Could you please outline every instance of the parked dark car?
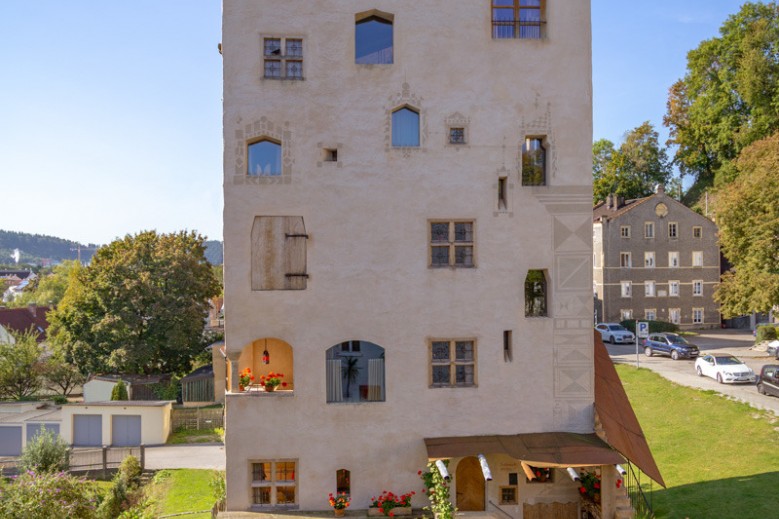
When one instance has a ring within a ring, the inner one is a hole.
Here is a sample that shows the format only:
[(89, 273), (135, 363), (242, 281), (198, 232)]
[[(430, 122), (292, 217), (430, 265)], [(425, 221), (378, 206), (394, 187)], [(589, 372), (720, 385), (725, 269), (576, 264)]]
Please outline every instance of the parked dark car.
[(669, 333), (668, 332), (651, 334), (643, 341), (645, 355), (650, 356), (657, 354), (670, 356), (674, 361), (683, 358), (693, 359), (699, 356), (699, 348), (694, 344), (688, 342), (682, 337), (674, 333)]
[(779, 396), (779, 365), (764, 365), (757, 380), (757, 389), (759, 393)]

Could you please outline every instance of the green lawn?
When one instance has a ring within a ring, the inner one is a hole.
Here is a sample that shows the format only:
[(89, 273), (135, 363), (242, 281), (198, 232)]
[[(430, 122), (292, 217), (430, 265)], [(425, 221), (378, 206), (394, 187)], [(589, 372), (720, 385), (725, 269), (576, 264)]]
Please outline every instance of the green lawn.
[(156, 504), (156, 510), (155, 517), (184, 512), (207, 511), (206, 513), (187, 515), (182, 517), (188, 519), (211, 519), (210, 511), (215, 501), (210, 482), (215, 472), (211, 470), (179, 469), (177, 470), (162, 470), (155, 475), (150, 493), (154, 497)]
[(668, 488), (655, 486), (654, 507), (657, 518), (755, 518), (776, 517), (779, 500), (779, 421), (772, 413), (760, 411), (747, 405), (729, 400), (712, 391), (701, 391), (674, 384), (646, 369), (618, 365), (617, 370), (640, 422)]

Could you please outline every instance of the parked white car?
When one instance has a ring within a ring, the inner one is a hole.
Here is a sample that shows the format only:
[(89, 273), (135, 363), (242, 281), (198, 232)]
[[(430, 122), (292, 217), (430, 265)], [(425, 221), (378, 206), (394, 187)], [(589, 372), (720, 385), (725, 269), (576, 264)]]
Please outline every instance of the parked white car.
[(736, 357), (729, 355), (712, 355), (710, 354), (697, 358), (695, 364), (696, 373), (700, 376), (708, 376), (720, 383), (735, 383), (739, 382), (752, 383), (756, 382), (756, 376), (753, 370)]
[(620, 343), (635, 343), (635, 337), (633, 333), (618, 323), (600, 323), (595, 326), (595, 328), (601, 335), (603, 341), (615, 344)]

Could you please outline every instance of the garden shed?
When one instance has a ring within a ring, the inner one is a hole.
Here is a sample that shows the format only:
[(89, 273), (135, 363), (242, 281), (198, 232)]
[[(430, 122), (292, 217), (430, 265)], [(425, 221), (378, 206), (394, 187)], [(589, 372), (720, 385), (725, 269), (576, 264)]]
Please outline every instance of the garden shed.
[(185, 406), (209, 404), (215, 402), (214, 381), (214, 372), (213, 365), (207, 365), (199, 368), (181, 379), (182, 401)]
[(62, 409), (62, 424), (60, 432), (67, 443), (77, 447), (93, 447), (106, 445), (117, 446), (131, 446), (164, 444), (171, 431), (171, 417), (172, 401), (131, 401), (107, 401), (65, 405)]

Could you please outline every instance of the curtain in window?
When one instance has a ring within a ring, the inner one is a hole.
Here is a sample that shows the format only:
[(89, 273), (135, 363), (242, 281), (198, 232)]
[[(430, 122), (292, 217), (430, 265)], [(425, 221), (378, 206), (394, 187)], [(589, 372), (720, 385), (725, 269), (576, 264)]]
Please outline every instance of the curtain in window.
[(343, 395), (341, 359), (326, 360), (326, 368), (327, 402), (341, 402), (344, 400)]
[(402, 108), (392, 113), (392, 145), (396, 147), (418, 147), (420, 144), (419, 119), (419, 114), (408, 108)]
[(368, 401), (384, 401), (384, 359), (379, 358), (377, 359), (368, 359)]

